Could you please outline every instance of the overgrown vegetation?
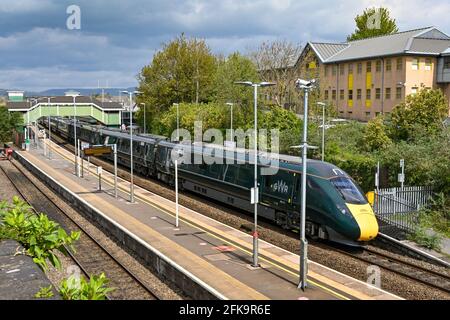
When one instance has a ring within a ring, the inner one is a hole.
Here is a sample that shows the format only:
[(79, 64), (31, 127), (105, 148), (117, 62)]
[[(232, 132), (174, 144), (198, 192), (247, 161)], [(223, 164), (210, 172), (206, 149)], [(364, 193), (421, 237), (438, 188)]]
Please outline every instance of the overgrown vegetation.
[[(86, 281), (84, 277), (71, 276), (67, 279), (63, 279), (59, 285), (58, 292), (63, 300), (106, 300), (109, 293), (116, 289), (108, 287), (109, 280), (108, 280), (103, 272), (98, 276), (94, 275), (90, 277), (90, 281)], [(35, 294), (35, 298), (47, 299), (54, 296), (52, 284), (48, 287), (43, 287)]]
[[(11, 239), (20, 243), (24, 248), (23, 254), (29, 255), (38, 266), (45, 272), (49, 269), (48, 261), (56, 268), (61, 270), (61, 262), (56, 253), (60, 252), (67, 256), (66, 246), (69, 250), (74, 251), (74, 242), (78, 240), (80, 236), (80, 232), (71, 232), (69, 236), (57, 223), (51, 220), (43, 213), (35, 214), (30, 206), (17, 197), (13, 197), (12, 202), (4, 201), (0, 201), (0, 240)], [(81, 277), (72, 276), (62, 281), (58, 290), (62, 298), (66, 300), (105, 300), (108, 293), (115, 289), (107, 287), (109, 281), (103, 273), (98, 276), (92, 275), (88, 281)], [(52, 286), (42, 288), (35, 294), (35, 298), (49, 298), (53, 296)]]
[(92, 275), (88, 281), (83, 277), (78, 278), (74, 276), (70, 276), (69, 278), (65, 279), (61, 282), (59, 292), (61, 296), (64, 300), (106, 300), (108, 293), (114, 291), (114, 288), (108, 287), (109, 280), (108, 280), (103, 272), (98, 276)]
[(51, 285), (47, 287), (44, 287), (40, 288), (40, 290), (35, 294), (35, 298), (46, 299), (50, 298), (54, 296), (53, 290), (53, 286)]
[(421, 246), (428, 249), (438, 251), (442, 250), (441, 249), (441, 245), (442, 237), (440, 234), (436, 233), (432, 233), (431, 230), (427, 230), (427, 229), (419, 225), (414, 232), (414, 233), (408, 235), (408, 239), (415, 242)]
[(12, 140), (12, 138), (13, 130), (19, 126), (23, 121), (22, 115), (19, 113), (10, 113), (6, 107), (2, 106), (0, 106), (0, 143), (4, 142), (8, 142)]
[(17, 241), (23, 245), (26, 254), (32, 257), (34, 262), (45, 272), (48, 268), (48, 260), (56, 269), (61, 267), (60, 260), (56, 254), (57, 251), (67, 255), (66, 247), (74, 250), (72, 243), (78, 239), (81, 233), (77, 232), (73, 232), (69, 235), (55, 222), (51, 220), (44, 214), (34, 214), (31, 207), (17, 197), (13, 197), (12, 203), (5, 201), (0, 202), (0, 240), (5, 239), (12, 239)]

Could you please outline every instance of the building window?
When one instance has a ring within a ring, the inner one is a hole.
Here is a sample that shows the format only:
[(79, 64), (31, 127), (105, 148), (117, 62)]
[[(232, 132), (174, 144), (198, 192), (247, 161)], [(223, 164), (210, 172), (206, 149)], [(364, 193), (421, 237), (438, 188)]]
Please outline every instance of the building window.
[(380, 88), (376, 88), (376, 95), (375, 97), (378, 101), (381, 97), (381, 89)]
[(336, 90), (332, 90), (332, 99), (335, 100), (336, 100)]
[(397, 58), (396, 63), (396, 67), (398, 71), (402, 70), (403, 68), (403, 59), (401, 58)]
[(381, 60), (377, 60), (376, 63), (376, 72), (381, 72)]
[(366, 92), (366, 100), (371, 100), (371, 89), (367, 89)]
[(391, 71), (392, 69), (392, 61), (391, 59), (387, 59), (386, 62), (386, 71)]
[(419, 87), (412, 87), (411, 90), (411, 94), (414, 94), (412, 95), (417, 94), (418, 88)]
[(431, 58), (426, 58), (425, 61), (425, 70), (429, 71), (431, 70), (432, 62)]
[(339, 64), (340, 74), (340, 75), (344, 75), (345, 69), (344, 71), (344, 66), (342, 63), (340, 66)]
[(325, 100), (328, 100), (329, 98), (329, 91), (327, 90), (324, 91), (324, 96)]
[(380, 112), (376, 112), (375, 115), (377, 118), (380, 114)]
[(352, 111), (348, 111), (348, 114), (352, 115), (350, 114), (354, 113)]
[(372, 66), (372, 62), (370, 61), (366, 63), (366, 72), (371, 72)]
[(353, 90), (349, 90), (348, 93), (348, 98), (349, 100), (353, 100)]
[(402, 100), (402, 89), (401, 87), (397, 87), (396, 90), (396, 99), (400, 100), (401, 98)]
[(419, 70), (419, 60), (417, 59), (413, 59), (412, 62), (412, 70)]
[(370, 117), (371, 113), (372, 112), (365, 112), (366, 116), (366, 117)]
[(444, 60), (444, 69), (450, 69), (450, 57), (445, 57)]
[(357, 89), (357, 100), (361, 100), (362, 96), (362, 90), (361, 89)]
[(348, 66), (348, 74), (353, 74), (353, 64), (350, 63)]
[(386, 100), (390, 100), (391, 98), (391, 88), (386, 88), (385, 91), (385, 98)]
[(357, 66), (357, 73), (360, 74), (362, 73), (362, 63), (358, 63)]
[(334, 65), (332, 67), (332, 74), (334, 77), (337, 73), (337, 67), (338, 66)]
[(340, 100), (344, 100), (345, 94), (345, 92), (342, 88), (340, 91)]
[(324, 76), (327, 77), (328, 75), (328, 70), (329, 72), (328, 67), (329, 66), (324, 66)]

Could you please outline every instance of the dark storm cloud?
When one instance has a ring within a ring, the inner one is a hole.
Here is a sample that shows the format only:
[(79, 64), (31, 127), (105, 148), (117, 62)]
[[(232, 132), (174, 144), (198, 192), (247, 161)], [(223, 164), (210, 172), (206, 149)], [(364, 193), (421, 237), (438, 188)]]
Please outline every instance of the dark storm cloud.
[[(367, 6), (382, 5), (390, 8), (401, 29), (432, 25), (437, 21), (443, 24), (437, 26), (449, 32), (449, 23), (445, 13), (450, 11), (449, 1), (411, 0), (372, 1), (368, 0), (312, 1), (296, 1), (284, 0), (160, 1), (136, 0), (132, 1), (104, 0), (0, 0), (0, 88), (40, 89), (49, 87), (95, 85), (98, 79), (105, 82), (108, 77), (110, 85), (127, 86), (135, 84), (135, 78), (141, 67), (149, 63), (154, 52), (160, 48), (161, 43), (167, 41), (183, 32), (190, 36), (205, 38), (214, 52), (226, 54), (236, 50), (245, 51), (249, 48), (256, 47), (261, 41), (282, 38), (298, 43), (304, 43), (309, 40), (342, 41), (354, 28), (353, 17)], [(72, 4), (80, 5), (82, 18), (81, 30), (71, 31), (66, 29), (66, 7)], [(419, 17), (416, 12), (423, 12)]]

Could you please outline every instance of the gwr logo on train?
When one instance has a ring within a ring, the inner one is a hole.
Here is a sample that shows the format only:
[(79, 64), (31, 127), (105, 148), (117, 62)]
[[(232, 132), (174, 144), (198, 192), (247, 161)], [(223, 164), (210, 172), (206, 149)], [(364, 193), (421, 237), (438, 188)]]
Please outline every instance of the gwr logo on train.
[(287, 183), (281, 180), (280, 180), (275, 183), (271, 185), (271, 188), (273, 192), (279, 192), (277, 193), (287, 194), (289, 189)]

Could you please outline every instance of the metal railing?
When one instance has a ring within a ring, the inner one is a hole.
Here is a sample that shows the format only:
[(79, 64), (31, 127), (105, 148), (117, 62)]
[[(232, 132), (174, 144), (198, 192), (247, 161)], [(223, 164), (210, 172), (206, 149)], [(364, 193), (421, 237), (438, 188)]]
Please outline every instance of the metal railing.
[(378, 219), (390, 225), (398, 228), (407, 232), (413, 232), (415, 229), (419, 221), (419, 211), (421, 207), (426, 206), (433, 195), (432, 188), (430, 187), (406, 187), (402, 188), (388, 188), (375, 191), (374, 208), (375, 213)]

